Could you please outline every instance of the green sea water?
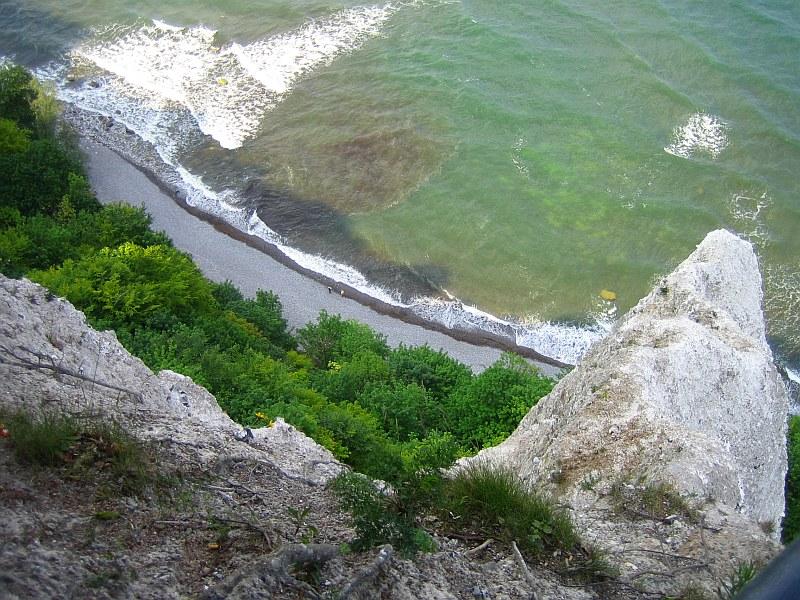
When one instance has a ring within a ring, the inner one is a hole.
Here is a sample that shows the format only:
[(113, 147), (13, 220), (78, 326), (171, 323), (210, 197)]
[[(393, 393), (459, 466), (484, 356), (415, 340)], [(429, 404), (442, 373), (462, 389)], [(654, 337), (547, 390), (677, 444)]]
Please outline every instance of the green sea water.
[[(206, 2), (0, 0), (0, 53), (32, 66), (65, 65), (84, 82), (102, 76), (105, 95), (75, 83), (66, 93), (70, 100), (113, 115), (164, 148), (167, 157), (232, 203), (251, 208), (293, 247), (358, 269), (375, 288), (415, 292), (422, 283), (487, 312), (520, 323), (552, 322), (589, 328), (629, 309), (712, 229), (727, 227), (753, 242), (761, 259), (770, 337), (783, 360), (800, 365), (800, 3), (789, 1), (692, 2), (675, 0), (526, 2), (477, 0), (400, 2), (373, 5), (353, 2), (277, 0)], [(602, 300), (601, 290), (614, 291), (617, 301)]]

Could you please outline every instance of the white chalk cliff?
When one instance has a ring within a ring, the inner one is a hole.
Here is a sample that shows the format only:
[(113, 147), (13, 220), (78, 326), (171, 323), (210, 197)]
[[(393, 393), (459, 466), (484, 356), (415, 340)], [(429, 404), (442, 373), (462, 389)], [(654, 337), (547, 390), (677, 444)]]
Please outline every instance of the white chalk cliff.
[[(785, 442), (788, 399), (766, 340), (762, 306), (762, 286), (757, 259), (750, 244), (723, 230), (713, 231), (673, 273), (659, 281), (651, 293), (639, 302), (529, 414), (506, 441), (471, 458), (511, 467), (535, 487), (543, 488), (571, 505), (584, 532), (608, 550), (630, 577), (644, 569), (641, 557), (659, 551), (691, 558), (720, 573), (739, 562), (770, 555), (770, 539), (777, 540), (784, 507), (784, 481), (787, 465)], [(686, 519), (667, 519), (660, 523), (617, 522), (612, 497), (629, 504), (632, 494), (663, 482), (697, 508), (699, 524)], [(626, 551), (643, 541), (646, 547), (639, 554)]]

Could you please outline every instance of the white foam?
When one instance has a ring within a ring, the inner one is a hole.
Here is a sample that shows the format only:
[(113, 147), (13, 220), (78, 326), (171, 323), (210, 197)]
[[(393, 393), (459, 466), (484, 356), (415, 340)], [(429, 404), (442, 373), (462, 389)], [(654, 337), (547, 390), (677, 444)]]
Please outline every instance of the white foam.
[(687, 159), (693, 158), (697, 153), (705, 153), (716, 159), (728, 145), (727, 124), (715, 115), (699, 112), (690, 116), (684, 124), (674, 128), (672, 143), (664, 148), (667, 153)]
[(800, 385), (800, 373), (797, 372), (789, 368), (785, 368), (785, 370), (787, 374), (788, 379), (797, 384)]
[(111, 75), (119, 90), (156, 110), (186, 110), (191, 114), (202, 132), (214, 138), (223, 148), (236, 149), (257, 132), (265, 113), (276, 105), (292, 88), (301, 77), (345, 54), (356, 50), (367, 40), (379, 34), (394, 9), (385, 7), (358, 7), (340, 11), (327, 18), (309, 21), (296, 30), (244, 45), (233, 43), (220, 49), (214, 44), (216, 31), (200, 26), (181, 28), (160, 21), (126, 28), (116, 26), (97, 33), (92, 39), (76, 47), (70, 54), (74, 62), (93, 65)]
[(403, 305), (399, 298), (399, 294), (388, 291), (369, 282), (365, 276), (355, 268), (322, 256), (309, 254), (287, 245), (284, 239), (261, 220), (254, 211), (249, 218), (247, 232), (261, 238), (277, 247), (285, 255), (302, 267), (321, 274), (388, 304), (398, 306)]
[(737, 230), (760, 249), (764, 250), (769, 238), (769, 234), (765, 214), (772, 204), (772, 200), (765, 191), (761, 194), (742, 192), (733, 195), (729, 202), (729, 211), (737, 225)]
[(329, 64), (334, 58), (357, 49), (368, 39), (379, 34), (382, 26), (394, 11), (390, 6), (375, 7), (358, 7), (342, 11), (326, 19), (310, 21), (298, 29), (278, 36), (246, 45), (232, 44), (229, 48), (249, 74), (262, 84), (267, 91), (278, 95), (286, 94), (301, 75), (322, 65)]
[(524, 177), (528, 178), (530, 175), (529, 167), (523, 162), (522, 151), (527, 143), (527, 141), (524, 137), (520, 137), (516, 142), (513, 147), (511, 158), (512, 162), (519, 173)]

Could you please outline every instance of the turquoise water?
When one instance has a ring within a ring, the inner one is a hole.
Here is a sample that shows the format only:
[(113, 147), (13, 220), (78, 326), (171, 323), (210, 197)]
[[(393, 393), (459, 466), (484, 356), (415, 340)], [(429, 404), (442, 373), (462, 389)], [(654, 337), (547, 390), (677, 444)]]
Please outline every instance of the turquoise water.
[[(0, 54), (41, 68), (59, 81), (64, 99), (120, 119), (159, 148), (166, 161), (184, 170), (186, 183), (206, 192), (205, 204), (244, 208), (243, 225), (278, 240), (306, 264), (441, 321), (486, 317), (469, 305), (515, 324), (518, 340), (570, 361), (612, 320), (636, 303), (656, 279), (686, 257), (710, 229), (729, 227), (753, 242), (762, 261), (770, 337), (782, 358), (797, 366), (800, 353), (800, 3), (786, 1), (697, 3), (676, 1), (596, 2), (585, 0), (554, 2), (425, 1), (376, 4), (261, 0), (257, 2), (0, 1)], [(614, 291), (617, 301), (602, 300), (601, 290)], [(412, 296), (459, 299), (443, 303)]]

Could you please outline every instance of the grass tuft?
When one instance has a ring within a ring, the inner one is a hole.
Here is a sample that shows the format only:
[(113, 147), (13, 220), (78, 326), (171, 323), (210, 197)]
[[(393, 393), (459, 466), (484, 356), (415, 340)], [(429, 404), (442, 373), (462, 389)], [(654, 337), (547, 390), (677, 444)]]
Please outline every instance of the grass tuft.
[(445, 501), (453, 523), (461, 523), (461, 527), (472, 528), (489, 537), (494, 537), (508, 542), (515, 541), (523, 552), (535, 556), (547, 550), (570, 549), (578, 544), (579, 538), (567, 513), (558, 507), (550, 500), (529, 490), (523, 481), (510, 470), (479, 463), (460, 470), (454, 478), (445, 483)]
[(36, 414), (20, 411), (4, 418), (10, 443), (18, 462), (43, 467), (63, 469), (66, 476), (79, 479), (90, 479), (99, 483), (102, 490), (109, 496), (128, 495), (143, 495), (150, 486), (157, 484), (159, 480), (152, 459), (141, 443), (115, 423), (103, 423), (83, 420), (66, 414), (49, 411), (44, 411)]
[(72, 445), (78, 438), (80, 431), (80, 426), (77, 420), (71, 417), (51, 412), (43, 412), (35, 416), (21, 411), (11, 415), (6, 420), (12, 447), (16, 457), (22, 463), (48, 467), (59, 465), (63, 463), (65, 454)]

